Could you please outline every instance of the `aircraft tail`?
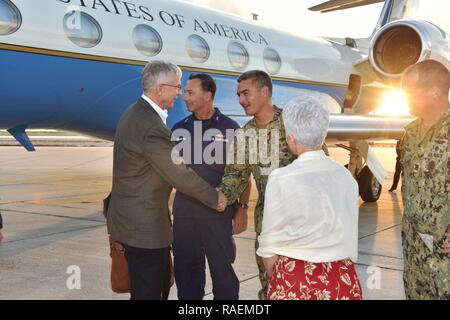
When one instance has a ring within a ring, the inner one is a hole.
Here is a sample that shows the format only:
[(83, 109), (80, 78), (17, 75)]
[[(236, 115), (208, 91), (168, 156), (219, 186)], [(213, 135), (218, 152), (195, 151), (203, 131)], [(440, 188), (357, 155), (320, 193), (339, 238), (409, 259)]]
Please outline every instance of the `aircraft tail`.
[[(385, 2), (376, 26), (375, 27), (371, 37), (375, 34), (375, 32), (385, 25), (391, 21), (391, 16), (395, 5), (398, 0), (331, 0), (325, 2), (309, 8), (309, 10), (314, 11), (320, 11), (321, 13), (325, 13), (338, 10), (344, 10), (373, 4), (383, 2)], [(399, 2), (405, 2), (404, 0)]]
[(343, 10), (368, 5), (385, 1), (386, 0), (331, 0), (309, 8), (309, 10), (314, 11), (319, 11), (323, 13), (339, 10)]

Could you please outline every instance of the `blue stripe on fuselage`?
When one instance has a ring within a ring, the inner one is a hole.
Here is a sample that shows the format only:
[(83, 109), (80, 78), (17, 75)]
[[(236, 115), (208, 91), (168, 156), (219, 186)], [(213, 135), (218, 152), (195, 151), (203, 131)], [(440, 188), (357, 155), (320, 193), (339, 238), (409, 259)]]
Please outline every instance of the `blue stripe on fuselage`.
[[(0, 68), (1, 72), (0, 85), (0, 129), (7, 129), (21, 125), (26, 125), (30, 128), (52, 128), (73, 131), (106, 139), (113, 140), (116, 125), (125, 109), (141, 95), (141, 76), (142, 66), (96, 61), (5, 50), (0, 50)], [(248, 121), (236, 95), (237, 77), (211, 73), (217, 82), (216, 105), (224, 114), (229, 115), (241, 125)], [(346, 89), (341, 86), (333, 86), (281, 81), (274, 81), (274, 91), (273, 100), (275, 104), (281, 106), (295, 96), (299, 89), (309, 89), (328, 93), (342, 105)], [(168, 127), (170, 127), (188, 115), (189, 113), (180, 97), (169, 111)], [(192, 72), (184, 71), (182, 82), (183, 86)]]

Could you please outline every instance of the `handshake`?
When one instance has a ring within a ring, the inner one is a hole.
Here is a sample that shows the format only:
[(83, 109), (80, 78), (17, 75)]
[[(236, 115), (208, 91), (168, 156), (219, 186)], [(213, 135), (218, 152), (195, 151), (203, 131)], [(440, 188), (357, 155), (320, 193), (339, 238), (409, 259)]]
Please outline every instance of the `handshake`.
[(223, 192), (218, 188), (216, 188), (216, 189), (218, 193), (218, 204), (216, 208), (217, 211), (222, 212), (226, 210), (228, 200), (227, 199)]

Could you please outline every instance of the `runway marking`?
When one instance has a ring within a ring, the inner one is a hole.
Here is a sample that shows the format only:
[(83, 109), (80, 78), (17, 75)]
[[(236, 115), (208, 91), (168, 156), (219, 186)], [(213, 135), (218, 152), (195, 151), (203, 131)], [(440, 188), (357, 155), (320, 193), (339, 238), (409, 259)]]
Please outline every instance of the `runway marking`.
[[(47, 200), (66, 199), (76, 198), (79, 197), (93, 195), (101, 195), (105, 194), (105, 198), (107, 194), (106, 194), (102, 192), (97, 192), (95, 193), (90, 193), (74, 195), (58, 196), (53, 197), (49, 197), (41, 199), (42, 200)], [(8, 202), (0, 202), (0, 205), (7, 204), (13, 204), (22, 203), (26, 204), (27, 203), (37, 201), (34, 199), (30, 199), (26, 200), (19, 200)], [(99, 200), (99, 203), (101, 203), (101, 200)]]
[(5, 184), (1, 184), (0, 187), (6, 187), (17, 186), (21, 186), (28, 185), (26, 186), (35, 185), (41, 186), (43, 185), (48, 186), (53, 185), (49, 183), (31, 182), (26, 182), (24, 183), (17, 183)]
[[(386, 270), (395, 271), (399, 271), (403, 272), (404, 270), (402, 269), (390, 268), (377, 265), (378, 268)], [(373, 265), (366, 264), (360, 263), (355, 263), (355, 265), (360, 266), (373, 267)]]
[[(74, 217), (62, 215), (57, 215), (45, 213), (34, 212), (17, 210), (9, 209), (2, 209), (2, 212), (6, 212), (19, 213), (35, 215), (42, 216), (53, 217), (66, 219), (77, 220), (93, 222), (102, 223), (100, 224), (106, 225), (106, 221), (101, 221), (93, 219), (78, 217)], [(96, 212), (90, 214), (99, 214), (103, 216), (100, 210)]]
[(69, 230), (65, 230), (65, 231), (51, 233), (43, 235), (38, 235), (33, 237), (25, 238), (14, 240), (5, 241), (5, 244), (10, 243), (15, 243), (17, 242), (30, 240), (44, 238), (56, 235), (79, 231), (103, 227), (106, 225), (96, 225), (94, 226), (88, 226), (81, 228)]
[(401, 226), (401, 223), (398, 223), (386, 228), (378, 230), (373, 233), (366, 235), (358, 239), (360, 240), (364, 239), (368, 237), (373, 236), (384, 231), (386, 231), (393, 228), (400, 226)]
[(64, 170), (72, 169), (87, 164), (98, 161), (105, 159), (111, 159), (111, 156), (106, 156), (96, 159), (80, 163), (81, 164), (74, 165), (69, 167), (65, 167)]
[[(373, 236), (377, 234), (388, 230), (394, 228), (398, 226), (401, 226), (401, 223), (398, 223), (386, 228), (377, 230), (373, 233), (366, 235), (365, 235), (357, 239), (360, 240), (361, 240), (371, 236)], [(256, 238), (243, 237), (239, 236), (235, 236), (235, 238), (239, 239), (250, 240), (255, 240)], [(251, 231), (247, 230), (247, 232), (253, 232), (255, 231)]]
[(358, 251), (358, 253), (363, 255), (370, 256), (374, 256), (386, 258), (398, 260), (403, 260), (403, 258), (396, 257), (384, 255), (372, 253), (367, 252), (363, 251)]
[[(38, 182), (31, 181), (19, 183), (4, 184), (0, 184), (0, 187), (9, 186), (33, 185), (51, 185), (49, 186), (57, 185), (61, 182), (66, 182), (75, 180), (72, 178), (63, 178), (65, 179), (52, 180), (54, 181), (46, 182), (42, 182), (38, 181)], [(111, 178), (111, 174), (106, 174), (103, 176), (98, 176), (92, 177), (94, 176), (80, 177), (76, 177), (77, 181), (94, 181), (103, 179), (107, 178), (109, 179)], [(60, 169), (64, 169), (66, 168), (62, 168)]]

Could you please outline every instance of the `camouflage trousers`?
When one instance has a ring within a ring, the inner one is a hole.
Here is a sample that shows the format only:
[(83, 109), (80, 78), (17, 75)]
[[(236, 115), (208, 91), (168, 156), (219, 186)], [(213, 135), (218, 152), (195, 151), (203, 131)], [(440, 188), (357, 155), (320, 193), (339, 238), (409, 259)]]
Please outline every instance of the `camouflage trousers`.
[(259, 235), (257, 232), (257, 237), (255, 243), (255, 256), (258, 269), (258, 274), (261, 285), (261, 289), (259, 290), (258, 295), (259, 300), (266, 300), (268, 288), (268, 284), (266, 276), (266, 272), (263, 260), (260, 256), (256, 255), (256, 250), (258, 249), (259, 245), (258, 239)]
[(263, 217), (262, 210), (255, 210), (254, 215), (254, 222), (256, 234), (255, 249), (255, 257), (258, 269), (258, 274), (261, 285), (261, 289), (259, 290), (258, 295), (259, 300), (266, 300), (268, 289), (268, 284), (266, 276), (266, 272), (262, 257), (256, 255), (256, 252), (259, 247), (258, 237), (262, 231), (262, 223)]
[(450, 273), (450, 257), (445, 252), (436, 245), (433, 251), (428, 248), (410, 221), (404, 218), (402, 225), (402, 238), (404, 262), (404, 272), (403, 276), (406, 298), (412, 300), (431, 300), (442, 299), (446, 300), (450, 299), (450, 287), (449, 283)]

